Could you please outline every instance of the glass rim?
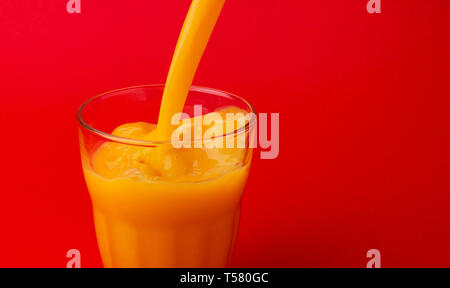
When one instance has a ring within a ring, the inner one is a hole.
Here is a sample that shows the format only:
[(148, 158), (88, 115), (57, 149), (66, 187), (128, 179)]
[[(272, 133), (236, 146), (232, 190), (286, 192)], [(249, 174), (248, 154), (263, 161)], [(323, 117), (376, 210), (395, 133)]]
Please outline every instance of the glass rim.
[[(79, 108), (77, 112), (77, 119), (79, 124), (88, 131), (108, 140), (117, 143), (138, 146), (142, 146), (146, 147), (151, 146), (167, 144), (172, 144), (170, 140), (160, 141), (146, 140), (142, 140), (117, 136), (111, 134), (97, 129), (88, 124), (83, 118), (82, 114), (85, 108), (92, 102), (102, 97), (110, 94), (138, 88), (160, 88), (164, 89), (165, 84), (150, 84), (148, 85), (141, 85), (133, 86), (111, 90), (100, 94), (86, 100)], [(256, 113), (252, 104), (243, 98), (232, 93), (217, 89), (202, 86), (192, 85), (189, 91), (191, 91), (218, 96), (226, 96), (243, 102), (251, 111), (247, 113), (252, 113), (252, 117), (245, 126), (233, 130), (233, 131), (217, 136), (206, 138), (194, 139), (190, 142), (205, 141), (215, 141), (233, 135), (239, 135), (248, 131), (256, 124)]]

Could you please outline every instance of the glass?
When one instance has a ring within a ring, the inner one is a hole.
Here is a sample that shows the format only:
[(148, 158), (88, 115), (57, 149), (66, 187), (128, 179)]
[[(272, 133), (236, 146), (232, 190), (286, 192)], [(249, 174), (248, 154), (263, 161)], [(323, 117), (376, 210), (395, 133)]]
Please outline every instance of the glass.
[[(196, 105), (202, 105), (202, 114), (219, 111), (225, 107), (236, 107), (250, 116), (242, 127), (214, 138), (221, 141), (231, 138), (236, 144), (238, 139), (245, 139), (245, 147), (223, 148), (208, 147), (175, 149), (169, 141), (149, 141), (111, 135), (112, 131), (121, 124), (141, 122), (157, 123), (160, 104), (164, 85), (149, 85), (122, 89), (106, 93), (89, 100), (78, 110), (80, 150), (85, 179), (92, 201), (97, 239), (104, 267), (225, 267), (230, 260), (238, 231), (242, 195), (247, 180), (252, 154), (250, 143), (255, 134), (256, 120), (253, 107), (240, 97), (219, 90), (193, 86), (190, 91), (183, 112), (193, 118)], [(192, 142), (207, 139), (196, 139), (192, 137)], [(164, 170), (168, 164), (172, 169)]]

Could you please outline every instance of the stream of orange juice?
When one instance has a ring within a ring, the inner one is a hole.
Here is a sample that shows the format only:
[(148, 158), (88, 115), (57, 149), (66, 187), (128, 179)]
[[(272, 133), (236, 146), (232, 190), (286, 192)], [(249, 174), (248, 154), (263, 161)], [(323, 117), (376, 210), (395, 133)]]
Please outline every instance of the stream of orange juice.
[(163, 140), (169, 139), (173, 129), (171, 122), (172, 117), (177, 113), (182, 112), (184, 104), (200, 61), (207, 45), (221, 11), (224, 4), (225, 0), (193, 0), (184, 24), (177, 44), (167, 79), (165, 88), (162, 100), (158, 122), (158, 139)]
[[(251, 150), (232, 148), (190, 148), (174, 149), (170, 143), (149, 147), (143, 147), (107, 142), (100, 146), (91, 160), (83, 163), (85, 178), (92, 199), (97, 237), (104, 267), (225, 267), (233, 249), (239, 222), (241, 197), (247, 179), (251, 157)], [(162, 101), (157, 125), (143, 122), (123, 124), (114, 130), (112, 135), (141, 140), (169, 140), (174, 128), (171, 124), (171, 117), (182, 110), (196, 71), (225, 0), (193, 0), (179, 39), (168, 76)], [(216, 112), (223, 116), (227, 112), (236, 112), (237, 107), (226, 107)]]

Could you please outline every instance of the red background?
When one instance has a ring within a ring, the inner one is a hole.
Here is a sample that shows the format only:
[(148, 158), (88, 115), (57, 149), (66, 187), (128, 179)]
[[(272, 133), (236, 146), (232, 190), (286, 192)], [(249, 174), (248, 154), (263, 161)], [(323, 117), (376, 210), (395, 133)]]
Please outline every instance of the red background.
[[(371, 15), (366, 12), (366, 0), (281, 1), (251, 0), (228, 0), (196, 77), (195, 84), (227, 90), (242, 96), (254, 104), (258, 112), (280, 112), (280, 154), (277, 160), (255, 160), (245, 195), (241, 228), (232, 266), (281, 267), (365, 267), (367, 249), (380, 249), (382, 266), (450, 266), (450, 148), (450, 39), (450, 2), (445, 0), (382, 0), (382, 15)], [(0, 267), (65, 267), (67, 249), (75, 248), (82, 252), (82, 266), (99, 267), (101, 263), (97, 250), (89, 197), (82, 177), (78, 149), (75, 113), (80, 104), (88, 98), (105, 91), (135, 85), (164, 82), (176, 41), (190, 1), (184, 0), (136, 0), (132, 1), (82, 0), (82, 15), (69, 15), (66, 11), (66, 0), (1, 0), (0, 5), (0, 108), (1, 134)]]

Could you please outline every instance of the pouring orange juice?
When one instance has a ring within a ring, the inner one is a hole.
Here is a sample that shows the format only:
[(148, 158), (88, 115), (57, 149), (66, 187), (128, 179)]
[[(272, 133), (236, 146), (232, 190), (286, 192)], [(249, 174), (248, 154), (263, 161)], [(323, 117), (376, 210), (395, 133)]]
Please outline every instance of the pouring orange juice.
[[(249, 143), (254, 127), (254, 118), (248, 117), (253, 111), (252, 106), (240, 97), (222, 91), (201, 87), (191, 86), (198, 65), (222, 8), (225, 0), (194, 0), (185, 21), (177, 46), (165, 86), (155, 85), (135, 87), (109, 92), (89, 100), (79, 110), (81, 158), (86, 182), (92, 200), (97, 238), (104, 267), (225, 267), (232, 253), (238, 230), (242, 194), (247, 180), (252, 154), (251, 149), (225, 143), (237, 143), (239, 138)], [(173, 141), (177, 131), (182, 131), (183, 145), (176, 148)], [(193, 113), (200, 104), (203, 111), (199, 116)]]

